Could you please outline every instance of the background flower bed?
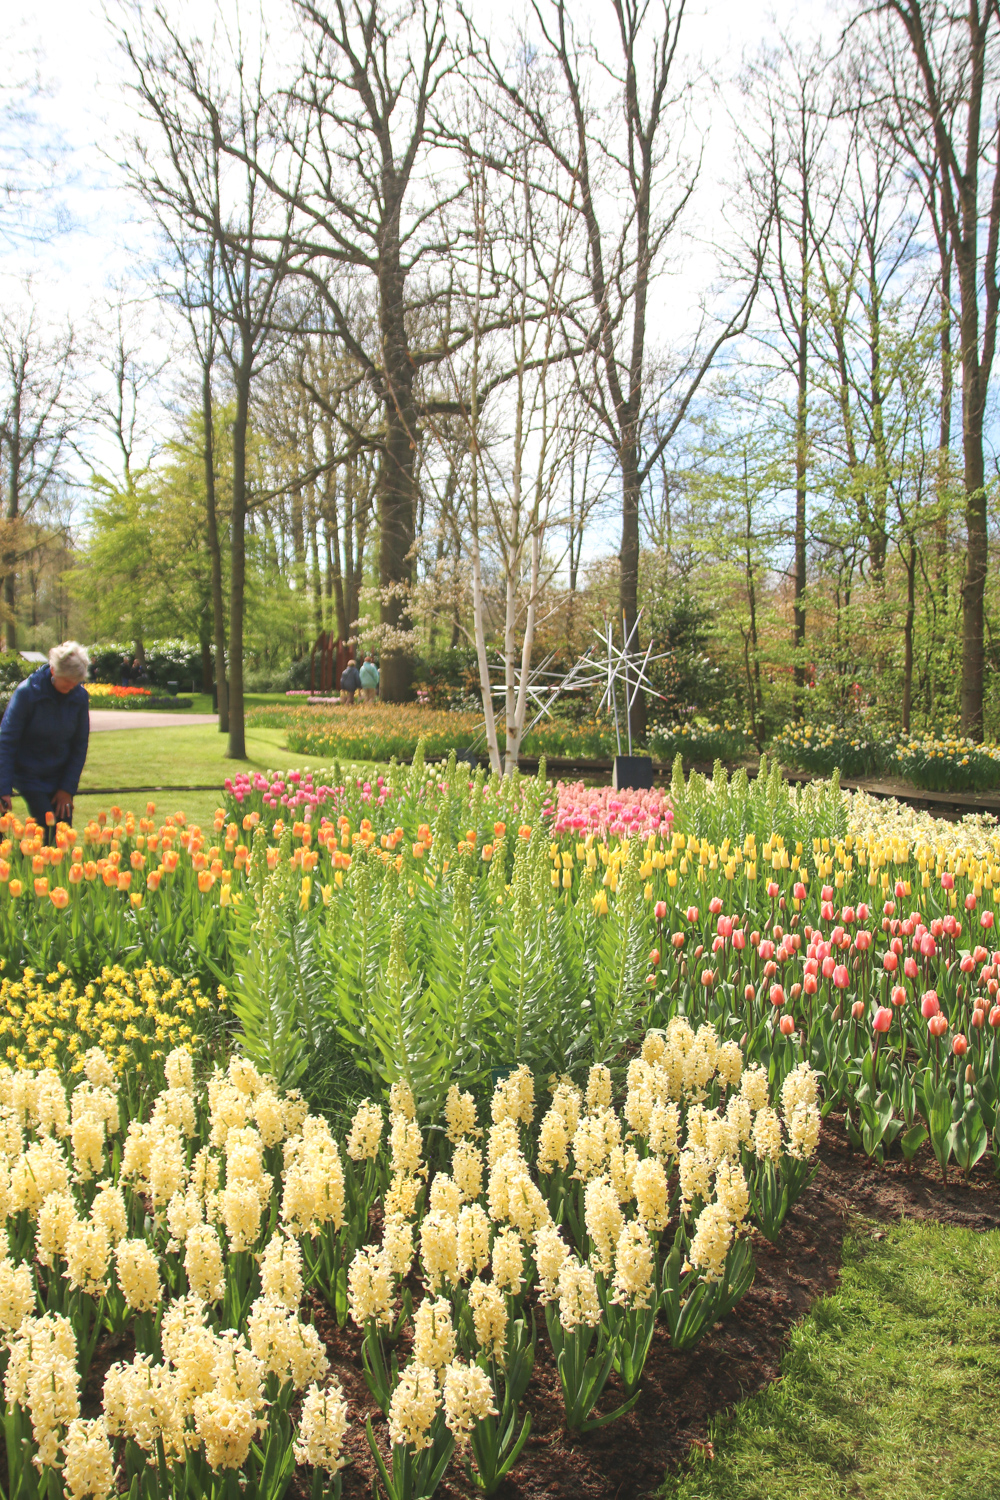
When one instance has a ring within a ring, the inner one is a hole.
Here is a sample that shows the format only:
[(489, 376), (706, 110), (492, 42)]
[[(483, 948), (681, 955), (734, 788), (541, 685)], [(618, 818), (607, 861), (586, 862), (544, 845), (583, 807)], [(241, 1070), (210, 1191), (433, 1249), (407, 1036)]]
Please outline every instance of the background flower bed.
[(151, 689), (132, 685), (126, 686), (110, 683), (87, 682), (85, 686), (92, 706), (99, 708), (112, 708), (119, 710), (183, 709), (191, 706), (192, 699), (155, 692)]
[(773, 740), (772, 749), (787, 765), (829, 776), (836, 767), (846, 777), (896, 776), (928, 790), (953, 791), (988, 791), (1000, 785), (1000, 746), (976, 743), (959, 737), (882, 734), (861, 723), (845, 728), (830, 725), (788, 724)]

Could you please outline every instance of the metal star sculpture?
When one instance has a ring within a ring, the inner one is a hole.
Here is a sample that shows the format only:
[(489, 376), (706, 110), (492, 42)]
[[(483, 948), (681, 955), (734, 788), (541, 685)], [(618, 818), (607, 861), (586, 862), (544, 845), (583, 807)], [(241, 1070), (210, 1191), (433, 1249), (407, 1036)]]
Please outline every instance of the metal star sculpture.
[[(640, 690), (644, 689), (657, 698), (664, 698), (654, 687), (647, 674), (650, 665), (669, 656), (669, 652), (653, 653), (651, 640), (640, 663), (632, 653), (642, 615), (641, 609), (630, 631), (626, 632), (624, 614), (622, 621), (622, 646), (615, 645), (613, 623), (606, 620), (604, 630), (593, 629), (600, 646), (591, 646), (564, 675), (549, 669), (556, 653), (550, 653), (528, 674), (526, 693), (538, 707), (538, 711), (522, 733), (526, 737), (543, 718), (551, 716), (552, 707), (563, 692), (605, 685), (597, 712), (607, 704), (614, 719), (618, 756), (623, 755), (619, 707), (619, 690), (624, 689), (623, 716), (626, 722), (628, 754), (632, 754), (630, 711)], [(506, 696), (506, 686), (490, 686), (493, 698)], [(515, 690), (520, 688), (521, 670), (519, 666), (515, 670)], [(475, 744), (485, 737), (485, 724)]]

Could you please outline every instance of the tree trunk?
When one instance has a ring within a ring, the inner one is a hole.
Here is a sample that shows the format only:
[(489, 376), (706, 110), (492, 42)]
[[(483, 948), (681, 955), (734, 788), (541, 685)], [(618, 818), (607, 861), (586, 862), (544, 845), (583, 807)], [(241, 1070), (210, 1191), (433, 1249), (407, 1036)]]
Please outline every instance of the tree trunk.
[[(381, 624), (393, 631), (408, 631), (410, 627), (409, 606), (409, 587), (411, 579), (410, 553), (414, 537), (414, 447), (411, 437), (414, 415), (412, 403), (408, 403), (410, 421), (405, 420), (393, 402), (386, 406), (386, 431), (379, 463), (377, 487), (380, 525), (379, 578), (383, 594), (381, 605)], [(412, 697), (412, 659), (408, 651), (390, 647), (382, 651), (380, 694), (384, 702), (406, 702)]]
[(202, 678), (202, 691), (209, 694), (211, 693), (213, 681), (213, 657), (207, 610), (202, 616), (199, 622), (199, 636), (201, 652)]
[(911, 537), (907, 567), (907, 604), (904, 628), (904, 673), (901, 714), (903, 731), (909, 733), (911, 725), (912, 684), (913, 670), (913, 640), (915, 609), (916, 548), (914, 538)]
[[(640, 485), (638, 467), (638, 447), (633, 439), (623, 447), (621, 464), (622, 472), (622, 539), (621, 543), (619, 605), (624, 638), (627, 639), (635, 624), (638, 612), (639, 554), (639, 513)], [(634, 702), (628, 713), (633, 743), (642, 743), (645, 739), (647, 723), (647, 709), (644, 693), (636, 693)], [(630, 657), (639, 657), (637, 635), (630, 651)]]
[(250, 373), (245, 363), (237, 372), (236, 389), (236, 409), (233, 427), (231, 553), (229, 660), (229, 732), (227, 758), (246, 760), (243, 670), (246, 562), (246, 450), (250, 388)]
[(795, 595), (793, 609), (793, 642), (795, 654), (794, 677), (796, 685), (796, 712), (801, 716), (806, 676), (804, 656), (806, 633), (805, 595), (807, 582), (806, 519), (807, 487), (808, 348), (806, 303), (802, 295), (797, 377), (797, 398), (795, 432), (795, 469), (796, 475), (794, 545), (794, 573)]
[(211, 584), (214, 642), (214, 664), (217, 693), (219, 731), (228, 734), (229, 720), (225, 652), (226, 633), (222, 576), (222, 559), (218, 527), (214, 459), (214, 417), (213, 413), (210, 364), (206, 363), (203, 368), (202, 394), (204, 435), (203, 440), (206, 498), (206, 520), (211, 569)]

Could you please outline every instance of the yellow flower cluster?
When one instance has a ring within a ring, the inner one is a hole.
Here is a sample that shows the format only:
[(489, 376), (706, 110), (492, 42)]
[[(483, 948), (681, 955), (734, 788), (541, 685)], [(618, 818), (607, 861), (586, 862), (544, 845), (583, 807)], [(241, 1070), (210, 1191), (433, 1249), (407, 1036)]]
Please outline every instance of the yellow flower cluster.
[[(184, 1047), (163, 1059), (164, 1086), (133, 1119), (111, 1059), (94, 1046), (81, 1056), (81, 1075), (0, 1067), (0, 1233), (13, 1236), (0, 1250), (0, 1330), (10, 1352), (4, 1393), (21, 1415), (27, 1457), (42, 1469), (63, 1470), (68, 1495), (105, 1500), (123, 1449), (240, 1473), (251, 1490), (255, 1462), (295, 1400), (302, 1400), (294, 1457), (334, 1476), (342, 1465), (348, 1413), (316, 1326), (299, 1316), (304, 1290), (345, 1233), (356, 1248), (347, 1265), (347, 1312), (369, 1339), (409, 1319), (413, 1355), (386, 1392), (390, 1437), (418, 1454), (450, 1431), (460, 1451), (496, 1408), (494, 1376), (509, 1365), (524, 1296), (533, 1283), (567, 1335), (655, 1305), (668, 1226), (679, 1211), (685, 1227), (690, 1284), (719, 1279), (734, 1241), (745, 1229), (750, 1199), (742, 1164), (757, 1157), (808, 1159), (816, 1148), (819, 1118), (816, 1076), (803, 1064), (784, 1079), (779, 1109), (772, 1108), (765, 1076), (710, 1027), (675, 1018), (663, 1032), (649, 1032), (629, 1067), (624, 1107), (617, 1109), (611, 1071), (595, 1063), (582, 1087), (553, 1076), (540, 1122), (531, 1073), (520, 1067), (496, 1085), (484, 1142), (471, 1098), (455, 1093), (448, 1112), (451, 1161), (430, 1176), (416, 1098), (402, 1080), (390, 1092), (387, 1131), (381, 1107), (367, 1099), (358, 1107), (346, 1146), (366, 1172), (345, 1174), (341, 1145), (296, 1091), (282, 1092), (238, 1055), (201, 1084)], [(136, 1354), (107, 1371), (100, 1418), (82, 1420), (79, 1330), (63, 1315), (64, 1287), (96, 1303), (102, 1296), (135, 1322)], [(417, 1257), (424, 1296), (412, 1307), (410, 1282)]]
[(74, 1075), (84, 1071), (84, 1057), (89, 1048), (101, 1047), (114, 1074), (131, 1073), (155, 1078), (167, 1054), (178, 1047), (193, 1048), (198, 1040), (200, 1019), (215, 1004), (195, 980), (183, 981), (149, 963), (131, 970), (119, 965), (105, 966), (98, 978), (81, 989), (61, 962), (54, 971), (42, 977), (27, 967), (19, 980), (4, 978), (0, 984), (0, 1056), (15, 1068), (58, 1069)]

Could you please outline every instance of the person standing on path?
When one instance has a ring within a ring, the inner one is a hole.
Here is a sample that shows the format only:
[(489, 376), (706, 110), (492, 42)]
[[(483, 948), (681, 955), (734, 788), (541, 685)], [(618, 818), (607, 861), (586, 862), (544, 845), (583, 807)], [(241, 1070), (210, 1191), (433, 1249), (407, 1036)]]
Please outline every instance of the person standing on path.
[(352, 656), (342, 671), (340, 681), (341, 705), (348, 705), (353, 704), (356, 692), (361, 686), (361, 680), (356, 663)]
[[(0, 722), (0, 809), (9, 813), (15, 788), (25, 800), (35, 821), (47, 831), (47, 841), (53, 840), (55, 823), (72, 821), (73, 802), (86, 759), (89, 739), (89, 697), (83, 685), (90, 667), (86, 649), (72, 640), (51, 649), (48, 664), (35, 672), (17, 687)], [(53, 814), (51, 825), (46, 822), (46, 814)]]
[(359, 673), (364, 702), (370, 704), (375, 702), (379, 681), (379, 671), (369, 653), (365, 658)]

